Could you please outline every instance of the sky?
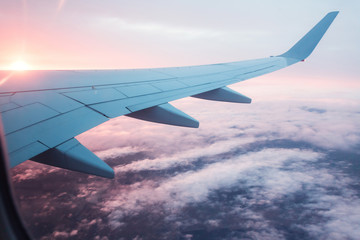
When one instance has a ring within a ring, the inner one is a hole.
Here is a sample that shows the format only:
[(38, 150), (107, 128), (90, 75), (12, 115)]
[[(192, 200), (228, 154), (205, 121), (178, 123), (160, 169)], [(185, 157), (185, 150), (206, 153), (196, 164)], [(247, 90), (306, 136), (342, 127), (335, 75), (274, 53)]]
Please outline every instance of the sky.
[(78, 136), (78, 140), (115, 169), (115, 180), (109, 180), (59, 169), (28, 161), (14, 168), (12, 174), (16, 196), (27, 226), (36, 239), (191, 239), (360, 239), (360, 233), (360, 163), (360, 111), (360, 71), (358, 67), (360, 60), (360, 23), (358, 19), (359, 1), (195, 1), (6, 1), (0, 0), (0, 69), (10, 68), (14, 62), (21, 60), (27, 63), (31, 69), (86, 69), (143, 68), (207, 64), (260, 58), (284, 53), (329, 11), (340, 10), (339, 14), (314, 52), (306, 61), (273, 73), (230, 86), (254, 100), (251, 104), (221, 103), (188, 98), (170, 103), (200, 121), (200, 129), (190, 129), (156, 124), (123, 117), (113, 119)]
[(359, 60), (359, 49), (356, 44), (360, 41), (359, 24), (356, 20), (360, 5), (357, 1), (284, 1), (263, 1), (257, 0), (246, 3), (234, 0), (216, 1), (150, 1), (75, 1), (64, 0), (60, 1), (2, 1), (0, 3), (1, 10), (0, 15), (1, 42), (0, 49), (0, 69), (10, 68), (13, 62), (20, 60), (27, 62), (32, 69), (75, 69), (138, 68), (193, 65), (260, 58), (283, 53), (289, 48), (329, 11), (339, 10), (340, 14), (312, 58), (316, 63), (311, 64), (307, 71), (319, 71), (320, 66), (327, 66), (328, 76), (360, 73), (354, 63)]

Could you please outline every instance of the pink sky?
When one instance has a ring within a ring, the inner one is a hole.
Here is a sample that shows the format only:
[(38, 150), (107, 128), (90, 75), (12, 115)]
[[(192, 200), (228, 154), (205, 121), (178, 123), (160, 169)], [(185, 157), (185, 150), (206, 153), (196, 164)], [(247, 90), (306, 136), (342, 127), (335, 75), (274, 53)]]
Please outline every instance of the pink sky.
[[(228, 0), (220, 3), (216, 1), (184, 1), (172, 3), (163, 0), (153, 1), (85, 1), (4, 1), (0, 1), (0, 69), (8, 69), (15, 62), (21, 60), (25, 62), (33, 69), (89, 69), (142, 68), (192, 65), (244, 60), (280, 54), (290, 47), (319, 20), (329, 11), (340, 10), (339, 15), (315, 51), (306, 61), (284, 70), (236, 85), (235, 89), (256, 99), (269, 96), (280, 98), (284, 95), (321, 95), (323, 90), (349, 98), (358, 98), (360, 68), (358, 67), (360, 60), (360, 32), (353, 29), (359, 29), (358, 13), (360, 6), (359, 1), (304, 1), (296, 3), (280, 0), (268, 2), (259, 0), (244, 4), (233, 0)], [(248, 93), (244, 92), (244, 88), (252, 88)]]
[(356, 78), (360, 75), (357, 66), (360, 59), (358, 44), (360, 37), (359, 32), (352, 30), (360, 27), (356, 17), (360, 6), (359, 1), (304, 1), (297, 3), (280, 0), (270, 2), (258, 0), (246, 4), (231, 0), (222, 2), (212, 1), (184, 1), (172, 3), (163, 0), (130, 2), (126, 1), (51, 1), (9, 1), (1, 0), (0, 5), (0, 54), (0, 69), (6, 69), (15, 61), (22, 60), (26, 62), (34, 69), (89, 69), (179, 66), (234, 61), (265, 57), (283, 53), (329, 11), (340, 10), (340, 14), (310, 59), (303, 74)]
[(353, 30), (360, 28), (358, 19), (359, 1), (303, 1), (299, 3), (292, 3), (282, 0), (271, 2), (259, 0), (244, 4), (238, 1), (228, 0), (220, 3), (215, 1), (184, 1), (172, 3), (163, 0), (130, 2), (126, 1), (28, 1), (0, 1), (0, 69), (7, 69), (14, 61), (21, 60), (26, 62), (34, 69), (92, 69), (179, 66), (234, 61), (265, 57), (282, 53), (290, 47), (329, 11), (340, 10), (339, 15), (317, 48), (307, 61), (275, 73), (234, 85), (233, 88), (257, 101), (306, 99), (327, 101), (331, 103), (335, 99), (340, 99), (357, 104), (360, 97), (360, 69), (357, 65), (360, 61), (360, 33)]

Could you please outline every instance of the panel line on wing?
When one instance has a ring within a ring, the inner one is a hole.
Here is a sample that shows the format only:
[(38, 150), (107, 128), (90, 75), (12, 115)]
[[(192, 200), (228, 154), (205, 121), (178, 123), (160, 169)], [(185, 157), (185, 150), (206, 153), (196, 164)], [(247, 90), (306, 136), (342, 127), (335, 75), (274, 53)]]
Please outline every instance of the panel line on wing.
[[(119, 116), (125, 114), (129, 113), (128, 110), (132, 112), (136, 111), (156, 105), (174, 100), (183, 97), (200, 93), (204, 91), (207, 91), (222, 87), (235, 82), (238, 82), (241, 75), (237, 75), (233, 76), (227, 76), (226, 80), (225, 78), (219, 80), (205, 83), (200, 85), (189, 87), (181, 89), (171, 90), (153, 94), (134, 97), (121, 100), (109, 101), (92, 105), (89, 105), (93, 108), (103, 113), (107, 116), (111, 118)], [(251, 78), (265, 73), (267, 73), (283, 67), (285, 60), (281, 61), (277, 61), (280, 65), (271, 65), (263, 68), (258, 71), (247, 72), (247, 75), (252, 74)], [(244, 78), (245, 76), (241, 77)]]
[(59, 117), (63, 115), (65, 115), (69, 113), (74, 112), (80, 109), (85, 108), (90, 109), (90, 110), (99, 114), (103, 116), (105, 116), (105, 115), (93, 109), (88, 107), (89, 106), (84, 106), (77, 108), (64, 113), (59, 114), (54, 116), (37, 122), (32, 124), (25, 127), (20, 128), (16, 130), (5, 134), (5, 136), (7, 136), (16, 133), (25, 129), (30, 128), (34, 126), (48, 121)]
[(34, 156), (39, 154), (49, 149), (50, 148), (43, 144), (38, 141), (34, 141), (24, 146), (9, 153), (10, 167), (13, 167), (29, 159)]
[[(65, 87), (40, 89), (32, 90), (26, 90), (14, 91), (10, 91), (0, 92), (0, 95), (7, 94), (10, 96), (15, 94), (18, 93), (37, 92), (49, 91), (66, 90), (78, 89), (87, 88), (99, 87), (116, 86), (120, 84), (118, 83), (110, 83), (108, 84), (95, 84), (85, 85), (73, 87)], [(141, 84), (159, 81), (177, 79), (175, 78), (165, 78), (160, 80), (158, 79), (152, 79), (144, 81), (134, 81), (130, 83), (123, 83), (124, 85)]]
[[(91, 105), (91, 107), (99, 111), (112, 118), (125, 114), (130, 113), (126, 111), (134, 112), (156, 105), (168, 102), (173, 100), (187, 96), (197, 94), (206, 91), (225, 86), (232, 83), (237, 82), (239, 76), (228, 76), (227, 79), (220, 79), (220, 80), (186, 88), (149, 95), (140, 96), (126, 99), (122, 100), (110, 101), (97, 104)], [(261, 71), (255, 72), (259, 74), (264, 71), (269, 72), (269, 69), (276, 67), (272, 65), (268, 68), (263, 68)], [(281, 66), (276, 66), (278, 68)], [(125, 108), (127, 108), (125, 112)], [(118, 108), (119, 110), (115, 109)]]
[(0, 107), (0, 112), (3, 113), (7, 112), (7, 111), (11, 110), (22, 107), (17, 104), (13, 102), (7, 102), (9, 103), (1, 104)]

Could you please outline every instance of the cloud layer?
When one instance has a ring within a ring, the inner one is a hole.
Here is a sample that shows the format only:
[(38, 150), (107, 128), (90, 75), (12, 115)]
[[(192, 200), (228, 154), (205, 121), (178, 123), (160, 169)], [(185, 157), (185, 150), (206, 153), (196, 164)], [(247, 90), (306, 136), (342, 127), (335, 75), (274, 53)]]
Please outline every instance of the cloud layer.
[[(279, 88), (258, 88), (259, 84), (255, 81), (254, 85), (244, 84), (243, 90), (253, 95), (256, 100), (250, 105), (244, 105), (210, 102), (193, 99), (177, 100), (174, 105), (198, 119), (201, 124), (199, 129), (180, 128), (145, 122), (124, 117), (114, 119), (79, 136), (79, 140), (115, 169), (116, 177), (114, 181), (46, 166), (37, 163), (27, 162), (12, 169), (14, 184), (23, 215), (36, 239), (77, 239), (81, 238), (110, 239), (197, 239), (356, 239), (360, 238), (359, 214), (360, 210), (358, 162), (360, 140), (359, 111), (360, 103), (353, 92), (349, 92), (350, 98), (323, 93), (325, 97), (307, 90), (307, 95), (302, 97), (290, 91), (291, 98)], [(270, 90), (275, 97), (269, 98)]]

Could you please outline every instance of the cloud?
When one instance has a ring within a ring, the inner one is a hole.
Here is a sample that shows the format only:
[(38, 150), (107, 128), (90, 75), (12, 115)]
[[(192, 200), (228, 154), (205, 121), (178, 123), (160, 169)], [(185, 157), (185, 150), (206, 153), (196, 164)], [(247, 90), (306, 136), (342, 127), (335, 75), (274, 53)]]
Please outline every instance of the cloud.
[(69, 233), (65, 232), (58, 231), (54, 231), (53, 236), (55, 239), (68, 239), (69, 235)]
[(108, 17), (106, 18), (102, 18), (97, 21), (100, 25), (105, 26), (111, 26), (111, 29), (115, 29), (118, 31), (123, 31), (125, 30), (151, 34), (162, 35), (167, 37), (172, 36), (178, 37), (186, 39), (201, 38), (210, 38), (222, 36), (227, 33), (223, 31), (201, 28), (196, 28), (188, 26), (185, 27), (181, 26), (176, 26), (168, 25), (163, 23), (149, 22), (133, 22), (123, 19), (115, 17)]
[(189, 165), (203, 157), (213, 157), (219, 154), (229, 152), (237, 148), (241, 148), (248, 144), (252, 143), (261, 139), (249, 138), (242, 138), (235, 141), (232, 139), (228, 141), (221, 141), (211, 144), (207, 146), (202, 146), (202, 144), (199, 144), (200, 146), (181, 152), (172, 156), (165, 156), (153, 159), (145, 159), (133, 162), (129, 164), (117, 167), (115, 169), (116, 172), (142, 171), (145, 170), (161, 170), (170, 168), (178, 166)]
[[(343, 102), (318, 100), (311, 102), (307, 100), (278, 100), (254, 102), (250, 105), (244, 105), (212, 102), (188, 98), (174, 102), (175, 106), (198, 119), (200, 123), (200, 129), (189, 129), (163, 125), (122, 117), (114, 119), (79, 136), (79, 140), (93, 151), (101, 151), (111, 148), (134, 147), (140, 151), (152, 152), (155, 157), (164, 153), (166, 157), (170, 154), (187, 151), (196, 148), (206, 147), (218, 141), (238, 141), (242, 139), (253, 139), (259, 141), (284, 139), (312, 144), (323, 149), (336, 149), (350, 151), (355, 151), (360, 143), (360, 126), (358, 120), (360, 121), (359, 104), (352, 104), (347, 101)], [(217, 114), (220, 110), (221, 114)]]
[(98, 156), (98, 157), (102, 159), (106, 159), (118, 157), (125, 156), (127, 155), (136, 153), (141, 151), (141, 149), (138, 149), (134, 147), (128, 146), (130, 147), (125, 147), (121, 148), (117, 147), (118, 148), (112, 148), (100, 151), (93, 152)]
[[(115, 190), (111, 200), (104, 202), (102, 210), (108, 213), (111, 225), (115, 228), (127, 227), (122, 220), (127, 216), (136, 215), (145, 209), (151, 209), (159, 204), (165, 207), (166, 214), (177, 215), (180, 210), (190, 204), (199, 203), (203, 205), (212, 204), (207, 198), (218, 190), (232, 188), (239, 188), (249, 189), (247, 198), (243, 199), (240, 195), (237, 201), (241, 202), (243, 206), (238, 213), (244, 218), (248, 215), (258, 216), (248, 224), (254, 229), (254, 221), (258, 223), (256, 230), (246, 232), (247, 236), (260, 237), (266, 237), (275, 236), (279, 239), (283, 238), (283, 233), (266, 224), (268, 220), (261, 214), (251, 212), (249, 208), (261, 205), (274, 207), (274, 203), (280, 201), (298, 192), (302, 192), (308, 196), (309, 200), (302, 203), (305, 209), (323, 209), (317, 213), (326, 219), (316, 223), (305, 224), (301, 226), (294, 224), (294, 228), (302, 228), (312, 236), (317, 237), (328, 236), (329, 239), (348, 238), (357, 240), (359, 232), (356, 224), (360, 217), (351, 211), (360, 207), (360, 200), (349, 187), (352, 181), (342, 173), (333, 172), (327, 165), (318, 168), (319, 161), (326, 158), (325, 154), (307, 150), (293, 149), (274, 149), (268, 148), (260, 151), (244, 154), (227, 159), (218, 158), (216, 162), (212, 162), (200, 169), (196, 168), (156, 182), (149, 180), (143, 181)], [(336, 195), (326, 190), (335, 186), (341, 195)], [(221, 224), (218, 220), (212, 220), (208, 225)], [(238, 207), (234, 206), (232, 212)]]
[[(22, 202), (31, 209), (38, 207), (43, 214), (36, 214), (35, 219), (58, 215), (61, 211), (73, 213), (81, 205), (80, 216), (74, 218), (85, 220), (77, 224), (60, 226), (55, 230), (69, 234), (76, 229), (80, 239), (89, 229), (90, 223), (100, 231), (99, 237), (108, 234), (118, 236), (128, 231), (144, 233), (148, 227), (165, 235), (157, 226), (167, 226), (177, 236), (198, 236), (191, 229), (205, 229), (209, 232), (221, 229), (228, 233), (241, 232), (240, 238), (254, 238), (283, 239), (292, 234), (317, 238), (337, 239), (342, 238), (357, 239), (359, 235), (357, 228), (359, 217), (357, 213), (360, 205), (357, 190), (353, 189), (357, 181), (346, 171), (352, 166), (350, 154), (358, 154), (356, 146), (360, 144), (359, 103), (347, 100), (331, 99), (279, 99), (254, 101), (251, 105), (232, 104), (202, 101), (188, 98), (173, 104), (198, 119), (201, 124), (199, 129), (188, 129), (145, 122), (123, 117), (111, 120), (77, 137), (81, 142), (106, 161), (110, 160), (116, 171), (116, 179), (112, 181), (90, 176), (86, 177), (62, 170), (47, 175), (51, 167), (40, 168), (34, 163), (27, 163), (17, 166), (13, 179), (24, 188), (38, 180), (61, 185), (44, 194), (40, 188), (31, 198), (22, 197)], [(64, 192), (69, 192), (69, 199), (65, 198)], [(52, 201), (44, 205), (45, 200)]]
[(20, 182), (30, 180), (35, 180), (44, 176), (44, 175), (54, 173), (62, 169), (52, 167), (42, 164), (30, 161), (27, 161), (11, 169), (12, 178), (11, 176), (13, 182)]
[[(172, 199), (171, 204), (177, 204), (182, 205), (189, 202), (196, 201), (196, 202), (205, 200), (211, 190), (230, 187), (234, 184), (238, 183), (238, 181), (245, 178), (247, 181), (252, 178), (258, 179), (265, 172), (270, 169), (281, 167), (286, 160), (295, 159), (298, 161), (315, 160), (321, 156), (321, 154), (309, 151), (303, 151), (295, 149), (264, 149), (264, 150), (239, 156), (239, 157), (225, 161), (220, 161), (210, 165), (196, 172), (189, 172), (182, 174), (180, 174), (166, 182), (161, 184), (156, 190), (172, 195), (176, 195), (175, 199)], [(284, 183), (286, 191), (281, 191), (278, 189), (272, 189), (272, 192), (287, 193), (292, 190), (294, 191), (298, 188), (292, 183), (297, 182), (290, 178), (288, 179), (274, 180), (278, 186)]]
[[(217, 163), (212, 163), (202, 169), (194, 171), (193, 170), (178, 174), (170, 178), (160, 182), (146, 181), (138, 182), (124, 188), (115, 190), (118, 194), (110, 200), (103, 203), (103, 210), (109, 212), (109, 216), (114, 227), (118, 227), (118, 221), (128, 214), (135, 214), (150, 205), (158, 203), (162, 203), (168, 210), (181, 208), (190, 203), (206, 201), (207, 198), (212, 191), (223, 188), (232, 187), (236, 184), (240, 184), (240, 180), (252, 181), (251, 179), (258, 182), (264, 172), (281, 167), (287, 161), (293, 160), (302, 161), (313, 161), (323, 156), (315, 152), (296, 149), (265, 149), (258, 152), (254, 152), (242, 155), (226, 160), (219, 159)], [(282, 188), (277, 187), (272, 189), (278, 197), (290, 192), (295, 191), (299, 188), (299, 184), (294, 184), (297, 182), (289, 177), (277, 182)], [(298, 178), (304, 180), (303, 176)], [(277, 179), (272, 182), (275, 183)]]
[(344, 188), (347, 192), (343, 193), (339, 196), (335, 195), (328, 195), (322, 194), (314, 196), (315, 204), (310, 204), (312, 208), (317, 209), (321, 209), (321, 214), (328, 219), (325, 223), (321, 223), (309, 225), (305, 229), (309, 231), (314, 237), (319, 238), (334, 239), (332, 240), (341, 239), (360, 239), (360, 226), (359, 222), (360, 218), (360, 200), (350, 188)]
[(310, 108), (305, 106), (300, 108), (305, 111), (318, 113), (321, 114), (326, 112), (326, 110), (324, 109), (314, 108)]

